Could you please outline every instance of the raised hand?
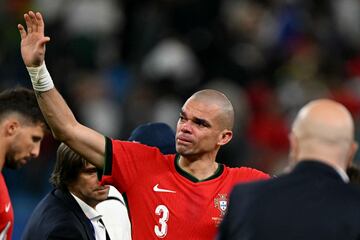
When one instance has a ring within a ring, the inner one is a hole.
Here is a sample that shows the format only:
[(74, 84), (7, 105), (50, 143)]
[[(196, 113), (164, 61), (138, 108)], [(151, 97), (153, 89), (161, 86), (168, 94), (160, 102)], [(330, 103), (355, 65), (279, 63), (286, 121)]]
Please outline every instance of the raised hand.
[(45, 55), (45, 47), (46, 43), (50, 41), (50, 38), (44, 36), (44, 22), (42, 16), (39, 12), (35, 13), (31, 11), (24, 14), (24, 18), (26, 23), (27, 31), (25, 29), (23, 25), (19, 24), (17, 26), (21, 36), (21, 51), (22, 57), (24, 62), (27, 67), (35, 67), (39, 66), (43, 63)]

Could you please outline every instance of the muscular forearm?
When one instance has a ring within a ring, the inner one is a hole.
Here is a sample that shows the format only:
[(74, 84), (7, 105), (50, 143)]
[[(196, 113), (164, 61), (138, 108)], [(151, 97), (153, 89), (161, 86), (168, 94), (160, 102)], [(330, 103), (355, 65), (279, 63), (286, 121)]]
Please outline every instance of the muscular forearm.
[(51, 129), (55, 138), (61, 141), (66, 142), (71, 140), (72, 129), (78, 124), (72, 112), (61, 95), (56, 89), (57, 88), (53, 88), (48, 91), (42, 92), (36, 91), (37, 100), (45, 118)]
[(54, 137), (60, 141), (64, 142), (74, 150), (79, 153), (90, 162), (99, 168), (102, 168), (104, 164), (105, 144), (105, 139), (103, 135), (78, 123), (74, 115), (61, 95), (55, 88), (49, 90), (44, 92), (36, 92), (39, 105), (44, 116), (52, 131)]

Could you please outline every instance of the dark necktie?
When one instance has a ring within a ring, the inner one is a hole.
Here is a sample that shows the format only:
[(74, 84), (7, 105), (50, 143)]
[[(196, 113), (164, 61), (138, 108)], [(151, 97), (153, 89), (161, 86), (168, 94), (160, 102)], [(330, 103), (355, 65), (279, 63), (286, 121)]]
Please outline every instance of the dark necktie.
[(106, 236), (106, 240), (111, 240), (106, 229), (106, 227), (104, 223), (100, 217), (99, 221), (104, 227), (105, 228)]

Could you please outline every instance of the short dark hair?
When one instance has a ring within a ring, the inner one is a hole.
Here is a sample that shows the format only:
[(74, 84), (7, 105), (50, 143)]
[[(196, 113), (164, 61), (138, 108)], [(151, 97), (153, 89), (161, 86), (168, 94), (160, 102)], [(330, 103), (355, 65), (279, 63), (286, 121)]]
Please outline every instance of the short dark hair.
[(20, 86), (18, 86), (13, 88), (7, 89), (0, 93), (0, 121), (9, 114), (16, 113), (20, 114), (25, 120), (29, 121), (33, 124), (43, 123), (46, 127), (46, 122), (38, 105), (34, 91)]
[(76, 180), (82, 170), (85, 169), (86, 163), (87, 163), (85, 159), (71, 149), (65, 144), (61, 143), (57, 150), (56, 162), (52, 173), (50, 179), (50, 183), (56, 188), (64, 190), (68, 189), (69, 184), (70, 184)]

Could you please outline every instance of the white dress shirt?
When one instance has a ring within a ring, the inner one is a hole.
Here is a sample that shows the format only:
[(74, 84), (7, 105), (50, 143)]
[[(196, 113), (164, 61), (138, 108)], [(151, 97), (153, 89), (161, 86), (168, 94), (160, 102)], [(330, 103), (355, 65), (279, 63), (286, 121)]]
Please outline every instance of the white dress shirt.
[(334, 168), (336, 171), (340, 176), (345, 183), (349, 183), (350, 182), (349, 177), (346, 172), (346, 170), (345, 172), (342, 168), (338, 167), (335, 167), (334, 165)]
[(100, 214), (93, 208), (88, 205), (82, 200), (73, 194), (71, 192), (71, 194), (75, 199), (81, 208), (84, 213), (91, 222), (94, 228), (95, 239), (98, 240), (106, 240), (106, 230), (104, 225), (99, 221), (102, 217), (102, 215)]

